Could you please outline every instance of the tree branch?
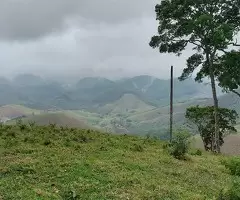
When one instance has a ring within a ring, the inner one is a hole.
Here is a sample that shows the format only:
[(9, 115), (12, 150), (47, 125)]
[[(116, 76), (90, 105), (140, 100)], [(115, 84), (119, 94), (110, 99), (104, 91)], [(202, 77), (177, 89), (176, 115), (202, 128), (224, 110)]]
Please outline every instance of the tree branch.
[(232, 92), (240, 97), (240, 93), (235, 90), (229, 90)]
[(229, 43), (229, 45), (238, 46), (240, 46), (240, 43), (239, 45), (236, 38), (236, 42), (235, 43), (231, 42), (233, 43)]

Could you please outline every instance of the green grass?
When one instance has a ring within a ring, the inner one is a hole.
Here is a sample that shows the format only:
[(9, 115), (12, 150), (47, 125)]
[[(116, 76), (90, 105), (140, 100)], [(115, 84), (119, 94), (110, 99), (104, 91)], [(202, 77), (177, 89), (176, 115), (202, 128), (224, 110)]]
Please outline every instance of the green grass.
[(134, 199), (187, 200), (194, 200), (215, 199), (221, 189), (228, 188), (231, 182), (231, 178), (227, 171), (221, 163), (221, 160), (225, 157), (206, 154), (199, 156), (189, 156), (188, 161), (180, 161), (170, 157), (163, 147), (163, 143), (159, 141), (123, 135), (119, 136), (101, 133), (96, 131), (63, 128), (59, 128), (52, 126), (46, 127), (32, 127), (23, 125), (21, 126), (0, 126), (0, 200), (20, 200), (79, 199), (105, 200), (110, 199)]

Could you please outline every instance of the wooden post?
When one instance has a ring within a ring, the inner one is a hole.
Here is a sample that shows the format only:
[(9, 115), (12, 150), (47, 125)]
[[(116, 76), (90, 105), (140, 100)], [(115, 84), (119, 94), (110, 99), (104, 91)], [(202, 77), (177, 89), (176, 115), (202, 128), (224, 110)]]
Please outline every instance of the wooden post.
[(170, 86), (170, 142), (172, 142), (173, 132), (173, 66), (171, 66), (171, 71)]

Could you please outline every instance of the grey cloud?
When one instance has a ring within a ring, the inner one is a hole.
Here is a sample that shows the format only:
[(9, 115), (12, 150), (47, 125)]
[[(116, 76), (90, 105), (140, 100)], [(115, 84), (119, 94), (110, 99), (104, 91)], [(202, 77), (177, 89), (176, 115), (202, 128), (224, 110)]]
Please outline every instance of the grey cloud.
[(57, 33), (60, 31), (64, 31), (69, 26), (74, 24), (78, 26), (83, 27), (101, 24), (99, 23), (111, 24), (115, 24), (136, 18), (147, 16), (153, 14), (152, 12), (154, 4), (154, 0), (131, 0), (77, 0), (0, 0), (0, 39), (17, 40), (27, 40), (42, 37), (53, 33)]
[(150, 48), (148, 44), (151, 37), (157, 30), (157, 23), (155, 19), (154, 6), (159, 0), (0, 0), (0, 41), (0, 58), (1, 74), (13, 74), (28, 72), (48, 76), (68, 77), (99, 76), (111, 78), (115, 78), (145, 74), (156, 76), (162, 78), (168, 78), (169, 74), (169, 66), (172, 64), (176, 66), (175, 75), (178, 76), (185, 64), (185, 57), (178, 58), (167, 54), (160, 55), (158, 51)]

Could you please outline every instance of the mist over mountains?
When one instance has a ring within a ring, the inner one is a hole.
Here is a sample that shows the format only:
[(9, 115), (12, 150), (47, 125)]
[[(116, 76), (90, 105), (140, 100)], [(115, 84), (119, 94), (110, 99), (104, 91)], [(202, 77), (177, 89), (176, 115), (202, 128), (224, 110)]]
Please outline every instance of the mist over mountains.
[[(38, 124), (44, 124), (55, 123), (61, 125), (96, 128), (114, 133), (128, 133), (144, 135), (148, 134), (157, 135), (164, 138), (168, 135), (169, 119), (169, 105), (170, 81), (144, 75), (116, 80), (110, 80), (106, 78), (89, 77), (83, 78), (73, 84), (69, 84), (64, 81), (54, 81), (30, 74), (21, 74), (10, 80), (3, 77), (0, 78), (0, 110), (1, 120), (8, 121), (23, 116), (26, 122), (34, 121)], [(191, 79), (181, 82), (176, 77), (174, 80), (174, 126), (178, 128), (186, 125), (185, 113), (187, 107), (197, 105), (212, 105), (211, 90), (210, 86), (205, 84), (200, 84)], [(240, 104), (239, 99), (236, 95), (230, 94), (226, 94), (219, 97), (219, 106), (235, 109), (240, 113)]]
[[(114, 81), (104, 78), (89, 77), (81, 79), (74, 84), (67, 84), (64, 82), (47, 80), (35, 75), (29, 74), (21, 74), (10, 80), (3, 77), (0, 78), (0, 105), (9, 104), (20, 104), (34, 108), (43, 109), (55, 108), (60, 109), (81, 109), (94, 110), (94, 108), (108, 104), (118, 100), (125, 94), (132, 94), (146, 103), (156, 107), (168, 104), (169, 96), (169, 80), (163, 80), (149, 76), (138, 76), (131, 78), (127, 78)], [(190, 79), (180, 83), (176, 78), (174, 81), (174, 93), (175, 101), (179, 101), (196, 98), (206, 98), (211, 97), (211, 91), (209, 86), (203, 86), (203, 84), (199, 84)]]

